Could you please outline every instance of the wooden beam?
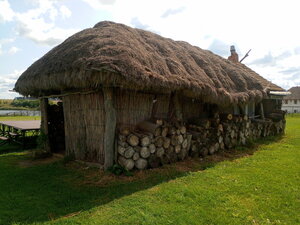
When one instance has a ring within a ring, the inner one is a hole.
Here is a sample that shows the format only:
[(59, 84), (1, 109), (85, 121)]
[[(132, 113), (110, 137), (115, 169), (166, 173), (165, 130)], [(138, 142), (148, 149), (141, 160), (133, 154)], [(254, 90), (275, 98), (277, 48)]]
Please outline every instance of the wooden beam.
[(103, 88), (104, 101), (105, 119), (105, 123), (104, 144), (104, 150), (105, 156), (104, 169), (107, 169), (114, 164), (114, 147), (116, 123), (116, 111), (114, 107), (114, 100), (113, 89), (111, 88)]
[(180, 101), (178, 92), (174, 92), (176, 93), (173, 96), (173, 102), (175, 111), (175, 115), (177, 120), (181, 121), (183, 120), (182, 105)]
[(51, 152), (50, 144), (49, 139), (48, 118), (48, 98), (43, 98), (41, 99), (40, 99), (41, 117), (41, 135), (44, 135), (44, 150)]
[(263, 119), (265, 119), (264, 112), (263, 104), (261, 101), (260, 105), (260, 109), (261, 117)]

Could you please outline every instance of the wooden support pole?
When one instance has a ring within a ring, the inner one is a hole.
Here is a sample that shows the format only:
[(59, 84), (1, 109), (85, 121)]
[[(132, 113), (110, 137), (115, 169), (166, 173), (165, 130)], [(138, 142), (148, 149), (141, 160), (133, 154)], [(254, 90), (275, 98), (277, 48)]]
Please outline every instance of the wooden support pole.
[(114, 142), (115, 138), (116, 120), (116, 111), (114, 107), (113, 100), (113, 89), (109, 88), (103, 88), (104, 101), (105, 119), (105, 123), (104, 144), (104, 150), (105, 156), (104, 169), (107, 169), (114, 164)]
[(263, 104), (261, 101), (260, 105), (260, 109), (261, 117), (263, 119), (265, 119), (264, 112)]
[(41, 135), (45, 135), (44, 144), (44, 150), (47, 150), (45, 151), (50, 152), (51, 151), (49, 139), (48, 118), (48, 98), (43, 98), (40, 100), (41, 116)]
[(173, 101), (175, 113), (175, 116), (177, 120), (182, 121), (183, 119), (182, 109), (182, 105), (179, 98), (179, 95), (176, 91), (175, 94), (173, 96)]

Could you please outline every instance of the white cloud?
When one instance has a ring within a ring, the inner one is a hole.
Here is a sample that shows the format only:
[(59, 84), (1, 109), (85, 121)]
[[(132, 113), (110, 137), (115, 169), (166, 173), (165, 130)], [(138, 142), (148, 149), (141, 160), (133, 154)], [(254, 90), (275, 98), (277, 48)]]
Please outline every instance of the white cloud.
[(164, 18), (166, 18), (172, 15), (175, 15), (180, 13), (184, 11), (185, 9), (185, 7), (182, 7), (174, 9), (170, 8), (165, 11), (161, 17)]
[(95, 9), (104, 9), (113, 5), (116, 3), (116, 0), (82, 0), (85, 2), (92, 8)]
[[(37, 43), (52, 46), (58, 44), (69, 36), (73, 34), (79, 30), (75, 29), (64, 29), (60, 28), (55, 25), (55, 20), (58, 14), (57, 6), (54, 1), (45, 0), (43, 1), (38, 1), (38, 7), (30, 10), (24, 13), (17, 13), (16, 19), (17, 23), (16, 30), (19, 35), (26, 37)], [(59, 11), (62, 15), (65, 18), (71, 15), (71, 11), (65, 6), (63, 5), (59, 7)], [(48, 16), (51, 22), (46, 22), (46, 16)]]
[(69, 18), (72, 14), (72, 13), (66, 6), (62, 5), (60, 8), (60, 12), (63, 18)]
[(9, 74), (0, 74), (0, 99), (7, 98), (14, 98), (12, 97), (18, 96), (18, 94), (13, 92), (9, 92), (14, 88), (14, 85), (19, 76), (23, 73), (24, 70), (16, 70)]
[[(57, 27), (56, 20), (60, 14), (62, 18), (66, 18), (70, 17), (72, 13), (66, 6), (61, 4), (63, 2), (56, 0), (37, 0), (32, 2), (36, 7), (21, 13), (15, 12), (12, 10), (7, 0), (0, 0), (0, 22), (14, 21), (16, 24), (14, 28), (17, 34), (21, 36), (25, 37), (39, 44), (51, 46), (55, 45), (61, 42), (69, 36), (73, 34), (79, 30), (75, 29), (65, 29)], [(1, 6), (5, 9), (6, 10), (2, 10)]]
[(11, 47), (8, 51), (9, 54), (13, 55), (17, 53), (17, 52), (21, 50), (21, 49), (15, 46)]
[(16, 39), (12, 38), (3, 38), (5, 39), (0, 39), (0, 55), (4, 54), (5, 52), (3, 49), (3, 45), (5, 45), (9, 43), (11, 43)]
[(13, 10), (12, 10), (8, 1), (6, 0), (0, 0), (0, 22), (5, 22), (14, 20), (13, 19), (15, 14)]

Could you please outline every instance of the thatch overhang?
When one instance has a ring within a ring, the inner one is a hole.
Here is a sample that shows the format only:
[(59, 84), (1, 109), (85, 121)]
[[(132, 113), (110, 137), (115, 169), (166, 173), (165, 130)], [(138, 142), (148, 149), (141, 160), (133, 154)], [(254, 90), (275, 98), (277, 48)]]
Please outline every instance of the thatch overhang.
[(105, 21), (97, 24), (92, 28), (86, 29), (68, 38), (30, 66), (20, 77), (15, 85), (15, 90), (22, 95), (40, 97), (48, 95), (68, 93), (72, 90), (100, 90), (103, 86), (110, 87), (118, 87), (137, 90), (144, 90), (156, 92), (165, 91), (178, 91), (187, 96), (203, 99), (208, 102), (222, 104), (243, 103), (249, 101), (259, 101), (266, 95), (269, 89), (278, 90), (284, 90), (271, 83), (246, 66), (240, 63), (234, 63), (210, 52), (182, 41), (175, 41), (141, 29), (136, 29), (117, 23)]

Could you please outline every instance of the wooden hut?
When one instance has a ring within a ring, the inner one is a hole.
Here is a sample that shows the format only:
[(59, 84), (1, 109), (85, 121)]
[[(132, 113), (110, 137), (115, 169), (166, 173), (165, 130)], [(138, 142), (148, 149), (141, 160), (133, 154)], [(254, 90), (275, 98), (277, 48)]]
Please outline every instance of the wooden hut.
[[(205, 132), (215, 135), (219, 144), (218, 148), (233, 147), (225, 144), (225, 124), (237, 118), (235, 122), (247, 122), (246, 127), (250, 129), (248, 117), (265, 117), (262, 104), (264, 99), (270, 99), (270, 91), (284, 91), (281, 88), (269, 82), (246, 66), (236, 61), (227, 60), (208, 51), (181, 41), (175, 41), (144, 30), (132, 28), (121, 24), (105, 21), (97, 24), (92, 28), (86, 29), (70, 37), (34, 63), (22, 74), (15, 85), (15, 90), (23, 95), (41, 98), (42, 128), (48, 139), (50, 151), (62, 150), (80, 160), (98, 163), (106, 168), (118, 162), (128, 169), (135, 167), (141, 169), (175, 161), (184, 158), (188, 155), (204, 155), (209, 152), (214, 143), (207, 147), (203, 143), (209, 136), (203, 136)], [(63, 101), (61, 106), (49, 106), (47, 98), (58, 97)], [(208, 130), (200, 132), (200, 125)], [(224, 134), (218, 136), (216, 132), (222, 133), (224, 129)], [(230, 131), (233, 138), (233, 126)]]

